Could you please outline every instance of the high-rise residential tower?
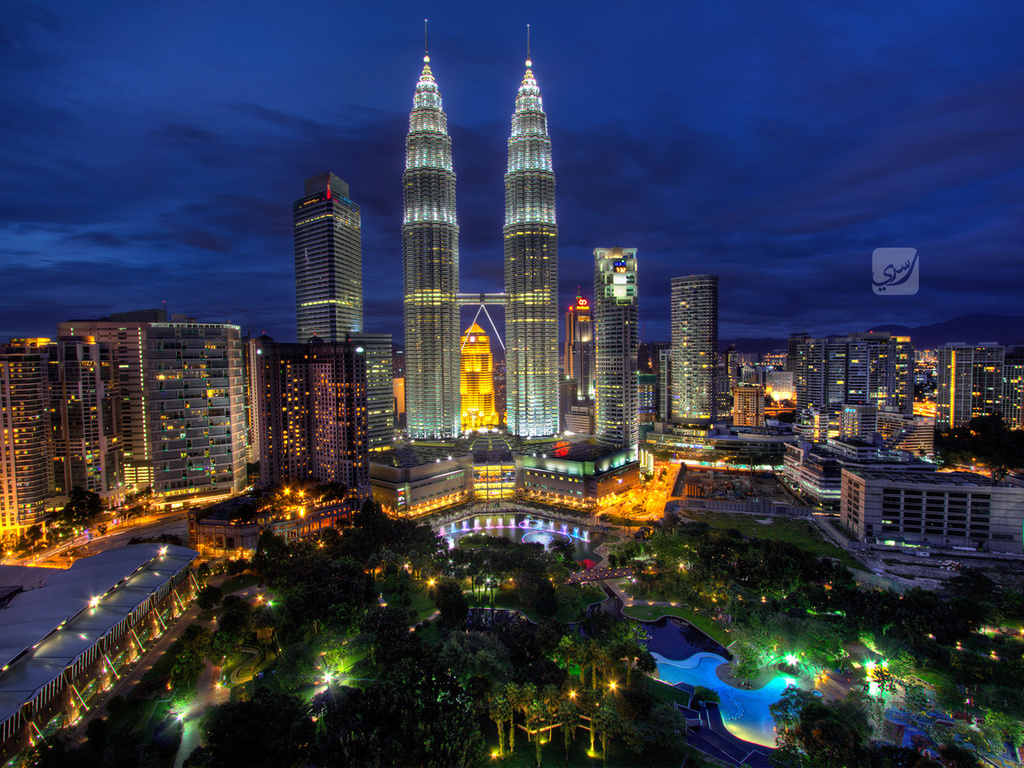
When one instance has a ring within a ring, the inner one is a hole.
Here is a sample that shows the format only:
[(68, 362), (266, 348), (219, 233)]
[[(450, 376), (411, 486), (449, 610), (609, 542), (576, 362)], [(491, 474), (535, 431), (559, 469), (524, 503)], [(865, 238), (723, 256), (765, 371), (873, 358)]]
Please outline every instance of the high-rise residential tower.
[(938, 362), (937, 417), (936, 426), (941, 429), (955, 428), (968, 422), (975, 417), (1003, 412), (1004, 371), (1005, 347), (992, 343), (969, 345), (957, 343), (946, 345), (938, 349)]
[(305, 195), (293, 203), (294, 245), (298, 342), (302, 343), (316, 337), (330, 343), (343, 339), (346, 332), (361, 332), (363, 328), (363, 312), (360, 208), (350, 200), (348, 184), (331, 172), (325, 172), (305, 180)]
[(595, 345), (590, 305), (586, 299), (578, 295), (565, 314), (564, 375), (576, 382), (576, 396), (578, 400), (594, 401), (596, 388), (595, 371)]
[(618, 448), (635, 448), (638, 442), (638, 405), (637, 352), (639, 340), (636, 248), (598, 248), (594, 250), (595, 262), (594, 285), (594, 310), (596, 345), (597, 398), (596, 436), (602, 444)]
[(555, 212), (555, 179), (551, 158), (551, 144), (539, 88), (528, 58), (526, 71), (517, 96), (508, 148), (508, 164), (505, 179), (505, 224), (504, 228), (505, 286), (508, 297), (506, 312), (507, 386), (507, 426), (513, 434), (529, 437), (555, 434), (559, 427), (557, 226)]
[(450, 139), (440, 93), (429, 66), (429, 56), (425, 56), (423, 69), (416, 87), (406, 146), (406, 167), (403, 174), (404, 214), (402, 230), (403, 250), (407, 430), (412, 438), (449, 437), (459, 433), (460, 426), (459, 384), (460, 380), (459, 338), (460, 318), (457, 296), (459, 289), (459, 259), (455, 185)]
[(49, 426), (47, 381), (48, 339), (43, 338), (11, 339), (10, 344), (0, 345), (0, 541), (10, 542), (43, 517), (52, 489), (51, 442), (48, 438)]
[(715, 378), (718, 356), (718, 277), (711, 274), (673, 278), (671, 282), (672, 384), (672, 420), (710, 422), (716, 418), (715, 395)]
[(365, 339), (354, 336), (343, 342), (328, 344), (316, 340), (305, 344), (276, 343), (267, 335), (253, 341), (256, 360), (254, 364), (255, 396), (260, 401), (259, 416), (261, 474), (266, 482), (277, 483), (308, 479), (339, 484), (346, 489), (346, 498), (356, 509), (369, 495), (369, 438), (367, 368), (373, 364)]

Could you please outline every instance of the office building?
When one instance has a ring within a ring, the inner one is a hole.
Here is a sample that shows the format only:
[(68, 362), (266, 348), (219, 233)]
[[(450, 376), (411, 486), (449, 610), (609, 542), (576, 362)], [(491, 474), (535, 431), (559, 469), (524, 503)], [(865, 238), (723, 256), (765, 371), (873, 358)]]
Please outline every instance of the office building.
[(395, 406), (391, 334), (376, 334), (360, 333), (345, 335), (344, 340), (354, 343), (356, 347), (364, 350), (366, 358), (368, 425), (369, 450), (377, 450), (392, 446), (395, 439)]
[(937, 407), (937, 427), (941, 429), (951, 429), (967, 423), (974, 417), (1001, 413), (1004, 382), (1004, 367), (1005, 347), (991, 343), (969, 345), (957, 343), (940, 347), (937, 352), (938, 359), (937, 370), (938, 387), (936, 395)]
[(8, 344), (0, 346), (0, 540), (10, 543), (43, 518), (52, 489), (52, 457), (49, 436), (50, 425), (47, 364), (49, 339), (41, 338), (11, 339)]
[(51, 426), (50, 435), (53, 464), (53, 494), (65, 499), (75, 487), (100, 495), (108, 506), (116, 506), (122, 502), (123, 489), (119, 383), (109, 347), (90, 337), (61, 337), (48, 347), (48, 391)]
[(412, 438), (438, 438), (456, 436), (460, 427), (459, 382), (459, 340), (460, 318), (457, 297), (459, 289), (459, 231), (456, 218), (456, 179), (452, 166), (451, 144), (440, 93), (425, 55), (423, 69), (416, 88), (406, 145), (406, 166), (403, 174), (404, 210), (402, 230), (403, 254), (407, 431)]
[(169, 323), (150, 323), (145, 332), (144, 369), (153, 470), (153, 491), (169, 500), (177, 496), (212, 495), (230, 495), (241, 491), (246, 485), (246, 457), (244, 389), (240, 330), (238, 326), (217, 323), (173, 322)]
[(293, 210), (297, 335), (300, 344), (317, 336), (327, 342), (336, 342), (343, 338), (345, 333), (358, 333), (363, 331), (363, 311), (360, 208), (348, 198), (349, 185), (332, 173), (325, 172), (306, 180), (304, 196), (293, 203)]
[(266, 335), (255, 341), (257, 364), (255, 376), (260, 418), (261, 477), (264, 482), (279, 484), (300, 480), (312, 479), (322, 483), (336, 483), (347, 489), (347, 498), (353, 507), (358, 507), (369, 495), (369, 449), (367, 387), (367, 352), (363, 345), (351, 339), (335, 344), (327, 344), (317, 340), (304, 344), (276, 343)]
[(462, 432), (498, 427), (499, 420), (494, 403), (494, 369), (489, 336), (478, 324), (473, 323), (462, 336), (461, 345), (461, 376)]
[(554, 435), (559, 430), (558, 321), (558, 231), (555, 213), (555, 179), (551, 157), (551, 145), (539, 87), (527, 60), (527, 68), (517, 95), (508, 148), (508, 164), (505, 179), (505, 210), (504, 243), (506, 307), (505, 324), (506, 346), (507, 425), (510, 432), (523, 437)]
[(763, 427), (765, 423), (764, 403), (765, 399), (764, 389), (760, 385), (746, 384), (739, 384), (732, 390), (733, 400), (733, 425), (739, 427), (749, 427), (756, 428)]
[(718, 360), (718, 277), (711, 274), (673, 278), (671, 282), (672, 380), (672, 420), (711, 423), (716, 418), (715, 385)]
[(596, 367), (595, 344), (591, 310), (588, 300), (578, 295), (565, 314), (564, 376), (576, 382), (576, 400), (594, 401), (596, 393)]
[(597, 382), (596, 435), (600, 444), (615, 448), (632, 449), (638, 445), (638, 411), (637, 350), (639, 342), (639, 323), (636, 248), (595, 248), (594, 253), (595, 261), (594, 284), (594, 323), (596, 340)]
[(962, 550), (1023, 554), (1022, 530), (1024, 526), (1024, 481), (1019, 477), (1010, 477), (1000, 481), (981, 475), (965, 472), (929, 473), (842, 469), (841, 521), (845, 528), (856, 538), (869, 543)]

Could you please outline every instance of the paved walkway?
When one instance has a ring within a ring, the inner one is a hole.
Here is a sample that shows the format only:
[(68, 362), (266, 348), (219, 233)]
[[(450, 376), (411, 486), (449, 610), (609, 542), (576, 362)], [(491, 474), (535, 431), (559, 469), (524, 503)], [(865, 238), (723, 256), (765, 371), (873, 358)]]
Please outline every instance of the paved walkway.
[(568, 584), (624, 577), (632, 574), (632, 568), (628, 567), (622, 568), (593, 567), (584, 571), (576, 572), (571, 575), (567, 581)]
[(230, 690), (220, 684), (222, 669), (207, 659), (197, 682), (197, 697), (183, 721), (183, 731), (173, 768), (182, 768), (185, 760), (200, 743), (199, 722), (206, 707), (227, 703), (230, 699)]
[[(182, 634), (187, 626), (196, 621), (199, 613), (198, 606), (193, 605), (179, 616), (175, 621), (147, 651), (116, 682), (83, 716), (67, 734), (73, 743), (80, 743), (84, 741), (87, 722), (95, 717), (106, 718), (108, 714), (106, 706), (111, 697), (116, 696), (126, 697), (160, 658)], [(207, 622), (195, 622), (205, 626), (212, 626)]]

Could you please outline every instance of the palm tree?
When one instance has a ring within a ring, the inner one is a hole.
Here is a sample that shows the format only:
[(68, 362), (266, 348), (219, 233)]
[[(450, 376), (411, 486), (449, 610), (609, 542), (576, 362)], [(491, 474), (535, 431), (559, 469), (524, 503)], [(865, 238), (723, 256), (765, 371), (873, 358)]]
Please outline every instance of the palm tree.
[(576, 734), (576, 730), (580, 723), (580, 715), (579, 710), (572, 698), (561, 701), (558, 710), (558, 717), (561, 723), (563, 735), (566, 761), (568, 761), (570, 748)]
[(621, 725), (618, 711), (612, 699), (606, 699), (599, 708), (592, 719), (592, 733), (597, 732), (601, 741), (603, 761), (607, 764), (607, 743), (610, 736), (614, 735)]
[(488, 697), (489, 709), (490, 716), (497, 726), (499, 741), (499, 756), (503, 755), (504, 751), (504, 724), (507, 720), (511, 720), (513, 716), (513, 711), (512, 706), (508, 698), (506, 688), (502, 687), (491, 692)]

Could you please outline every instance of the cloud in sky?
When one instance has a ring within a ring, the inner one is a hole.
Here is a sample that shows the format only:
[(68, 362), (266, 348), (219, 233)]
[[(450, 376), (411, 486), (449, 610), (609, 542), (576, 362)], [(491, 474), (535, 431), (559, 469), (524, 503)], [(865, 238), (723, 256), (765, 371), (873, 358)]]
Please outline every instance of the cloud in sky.
[[(636, 3), (624, 14), (620, 4), (431, 4), (432, 65), (448, 111), (458, 183), (462, 285), (467, 291), (502, 289), (503, 176), (510, 114), (522, 68), (522, 26), (533, 23), (535, 68), (548, 112), (557, 178), (562, 302), (592, 290), (592, 248), (615, 245), (638, 247), (642, 319), (647, 340), (668, 339), (668, 281), (678, 274), (711, 273), (720, 275), (721, 338), (780, 336), (799, 326), (817, 332), (854, 331), (885, 322), (917, 325), (976, 310), (1017, 314), (1024, 267), (1024, 70), (1019, 57), (1024, 7), (1010, 3), (870, 4), (842, 9), (814, 3)], [(294, 298), (291, 208), (306, 178), (329, 168), (346, 180), (362, 209), (366, 328), (401, 337), (400, 186), (408, 113), (419, 68), (420, 4), (206, 3), (91, 4), (45, 2), (8, 6), (0, 25), (0, 145), (0, 336), (51, 335), (60, 320), (157, 305), (294, 339)], [(870, 254), (878, 246), (912, 246), (921, 253), (921, 292), (911, 297), (876, 297), (870, 291)]]

